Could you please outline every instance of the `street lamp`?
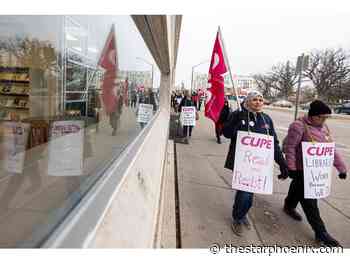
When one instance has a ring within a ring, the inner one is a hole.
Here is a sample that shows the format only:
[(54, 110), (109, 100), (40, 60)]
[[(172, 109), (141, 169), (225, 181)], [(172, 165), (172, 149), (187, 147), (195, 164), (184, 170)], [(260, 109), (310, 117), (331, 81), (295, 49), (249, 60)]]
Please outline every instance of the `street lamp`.
[(194, 82), (193, 84), (194, 81), (193, 78), (194, 72), (194, 68), (205, 63), (209, 62), (209, 60), (204, 60), (206, 61), (203, 61), (193, 66), (192, 67), (191, 82), (191, 93), (192, 95), (193, 86)]
[(153, 79), (154, 65), (146, 60), (142, 58), (138, 57), (135, 58), (141, 60), (147, 64), (151, 65), (152, 69), (151, 78), (152, 91), (153, 89)]

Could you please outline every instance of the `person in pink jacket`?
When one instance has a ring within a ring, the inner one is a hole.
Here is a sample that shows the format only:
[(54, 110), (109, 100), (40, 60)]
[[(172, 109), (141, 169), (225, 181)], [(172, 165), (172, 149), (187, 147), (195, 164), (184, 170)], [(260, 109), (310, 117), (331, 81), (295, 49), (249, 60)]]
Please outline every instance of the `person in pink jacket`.
[[(317, 202), (317, 199), (304, 199), (304, 186), (302, 152), (301, 142), (306, 141), (311, 141), (311, 137), (315, 142), (331, 142), (332, 140), (328, 127), (325, 123), (326, 119), (330, 116), (331, 110), (326, 104), (319, 100), (315, 100), (310, 105), (308, 115), (293, 122), (289, 127), (287, 136), (284, 142), (283, 149), (286, 155), (286, 160), (288, 165), (289, 177), (292, 178), (288, 194), (285, 200), (284, 209), (285, 213), (287, 214), (297, 221), (301, 221), (302, 219), (301, 215), (295, 210), (299, 202), (300, 202), (307, 219), (315, 233), (316, 240), (322, 244), (328, 246), (340, 246), (339, 242), (330, 235), (327, 231), (324, 223), (321, 217)], [(334, 162), (333, 164), (339, 172), (339, 179), (346, 179), (347, 173), (347, 168), (339, 152), (335, 151)]]

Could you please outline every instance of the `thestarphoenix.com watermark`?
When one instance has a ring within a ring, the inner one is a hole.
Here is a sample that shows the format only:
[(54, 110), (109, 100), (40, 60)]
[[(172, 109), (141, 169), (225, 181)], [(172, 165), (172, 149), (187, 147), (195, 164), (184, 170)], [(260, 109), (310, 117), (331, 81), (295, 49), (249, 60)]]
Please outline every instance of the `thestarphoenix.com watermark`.
[(254, 254), (266, 254), (270, 256), (273, 254), (304, 254), (308, 253), (315, 254), (338, 254), (343, 253), (343, 247), (315, 247), (307, 245), (292, 245), (288, 246), (274, 245), (271, 246), (257, 245), (240, 246), (229, 244), (222, 244), (214, 243), (209, 247), (209, 251), (213, 254), (226, 253), (230, 254), (236, 253), (245, 254), (249, 253)]

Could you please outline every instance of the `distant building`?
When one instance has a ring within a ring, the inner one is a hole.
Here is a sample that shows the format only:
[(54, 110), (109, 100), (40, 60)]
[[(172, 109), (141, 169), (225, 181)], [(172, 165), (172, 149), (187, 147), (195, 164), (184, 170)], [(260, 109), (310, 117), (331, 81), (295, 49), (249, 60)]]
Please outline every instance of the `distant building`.
[(119, 74), (118, 78), (121, 79), (125, 80), (127, 76), (129, 83), (135, 83), (136, 85), (137, 86), (142, 85), (146, 87), (151, 87), (152, 85), (152, 75), (150, 71), (125, 71), (121, 70), (120, 72), (119, 70)]
[[(234, 75), (233, 78), (234, 85), (240, 95), (246, 95), (249, 90), (256, 89), (257, 85), (255, 81), (252, 77), (243, 75)], [(204, 73), (200, 74), (195, 74), (193, 84), (193, 89), (196, 90), (200, 88), (208, 88), (208, 74)], [(232, 89), (232, 84), (229, 73), (224, 76), (225, 89), (225, 93), (228, 94), (234, 94), (233, 87)]]

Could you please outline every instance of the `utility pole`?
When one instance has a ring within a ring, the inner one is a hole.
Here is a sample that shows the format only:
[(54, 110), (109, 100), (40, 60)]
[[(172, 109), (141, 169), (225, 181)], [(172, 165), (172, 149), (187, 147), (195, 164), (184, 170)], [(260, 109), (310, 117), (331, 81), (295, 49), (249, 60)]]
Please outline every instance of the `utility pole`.
[(302, 79), (302, 75), (303, 71), (307, 69), (308, 66), (309, 56), (304, 56), (304, 53), (302, 53), (302, 55), (298, 57), (296, 69), (296, 73), (299, 74), (298, 85), (296, 97), (296, 101), (294, 118), (296, 121), (298, 113), (298, 108), (300, 95), (301, 83)]

